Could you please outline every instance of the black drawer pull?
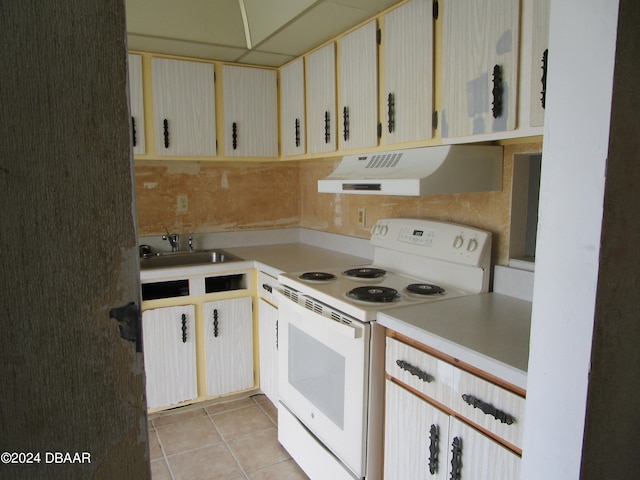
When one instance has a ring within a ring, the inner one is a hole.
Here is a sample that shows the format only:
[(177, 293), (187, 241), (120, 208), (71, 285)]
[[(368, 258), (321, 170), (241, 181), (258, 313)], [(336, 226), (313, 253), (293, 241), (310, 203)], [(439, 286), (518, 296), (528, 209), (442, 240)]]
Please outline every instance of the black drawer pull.
[(349, 110), (347, 106), (346, 105), (343, 109), (343, 138), (345, 142), (349, 139)]
[(168, 120), (165, 118), (163, 122), (164, 138), (164, 145), (167, 150), (169, 147), (169, 127)]
[(395, 129), (395, 99), (393, 93), (388, 93), (388, 130), (391, 134)]
[(541, 82), (542, 86), (541, 95), (541, 105), (543, 109), (545, 109), (546, 101), (546, 90), (547, 76), (548, 54), (548, 49), (545, 49), (543, 53), (542, 60), (542, 71)]
[(132, 116), (131, 119), (131, 127), (132, 139), (132, 143), (133, 147), (136, 147), (137, 145), (136, 126), (135, 123), (135, 117)]
[(183, 313), (181, 317), (181, 322), (182, 338), (182, 342), (186, 344), (187, 338), (187, 333), (186, 314)]
[(232, 122), (232, 146), (234, 150), (236, 150), (238, 146), (238, 127), (236, 122)]
[(430, 430), (429, 461), (429, 471), (431, 475), (437, 474), (438, 469), (438, 455), (439, 433), (437, 425), (432, 424)]
[(218, 310), (214, 308), (213, 315), (213, 329), (214, 337), (217, 338), (219, 334), (219, 333)]
[(327, 145), (330, 141), (331, 136), (330, 133), (330, 113), (329, 111), (325, 111), (324, 119), (325, 121), (325, 135), (324, 133), (325, 142)]
[(396, 363), (400, 368), (408, 372), (412, 375), (416, 376), (423, 381), (427, 383), (431, 383), (435, 378), (431, 375), (421, 370), (417, 367), (403, 360), (397, 359)]
[(273, 290), (271, 286), (265, 283), (265, 284), (262, 285), (262, 288), (266, 291), (270, 293), (273, 293)]
[(300, 137), (300, 120), (296, 118), (295, 121), (295, 145), (296, 147), (300, 147), (301, 140)]
[(502, 67), (499, 65), (495, 65), (493, 71), (493, 83), (492, 96), (493, 94), (492, 110), (493, 118), (497, 118), (501, 116), (503, 111), (503, 76)]
[(461, 462), (462, 450), (462, 440), (458, 437), (454, 437), (451, 445), (452, 447), (452, 454), (451, 465), (450, 480), (460, 480), (461, 476), (462, 460)]
[(513, 424), (515, 419), (510, 415), (498, 409), (492, 405), (481, 400), (471, 395), (467, 394), (463, 394), (462, 399), (469, 405), (475, 408), (479, 408), (482, 412), (493, 417), (502, 423), (509, 425)]

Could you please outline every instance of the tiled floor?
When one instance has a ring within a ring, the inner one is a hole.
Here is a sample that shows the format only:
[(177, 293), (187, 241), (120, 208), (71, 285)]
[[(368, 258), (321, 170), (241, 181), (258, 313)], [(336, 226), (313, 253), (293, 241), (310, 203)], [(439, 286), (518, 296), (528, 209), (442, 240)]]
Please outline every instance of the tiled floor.
[(153, 480), (197, 480), (204, 479), (239, 480), (307, 480), (308, 478), (277, 441), (277, 408), (263, 395), (256, 395), (243, 399), (201, 407), (188, 407), (149, 416), (150, 455)]

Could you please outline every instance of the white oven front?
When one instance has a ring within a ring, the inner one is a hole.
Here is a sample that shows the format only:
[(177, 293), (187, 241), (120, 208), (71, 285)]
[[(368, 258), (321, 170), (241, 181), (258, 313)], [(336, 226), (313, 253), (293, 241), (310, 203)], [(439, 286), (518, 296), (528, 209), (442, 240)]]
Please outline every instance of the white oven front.
[(301, 304), (279, 292), (279, 393), (281, 403), (327, 448), (359, 478), (363, 478), (366, 467), (366, 442), (370, 336), (371, 326), (353, 319), (310, 298), (301, 296)]

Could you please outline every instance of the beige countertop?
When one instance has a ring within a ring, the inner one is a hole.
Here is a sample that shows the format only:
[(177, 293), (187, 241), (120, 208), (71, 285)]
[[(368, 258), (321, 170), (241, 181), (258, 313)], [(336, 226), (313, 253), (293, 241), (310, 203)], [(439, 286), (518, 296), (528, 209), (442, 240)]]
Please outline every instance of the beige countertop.
[(251, 268), (257, 268), (275, 277), (280, 273), (285, 272), (312, 271), (316, 269), (367, 264), (372, 263), (368, 259), (310, 245), (301, 243), (287, 243), (283, 244), (223, 248), (229, 253), (245, 260), (242, 261), (216, 264), (206, 264), (191, 266), (145, 269), (140, 272), (141, 283), (179, 277), (184, 277)]
[(531, 310), (531, 303), (517, 298), (495, 293), (486, 293), (430, 303), (398, 308), (378, 313), (377, 322), (386, 327), (498, 377), (519, 387), (526, 389)]

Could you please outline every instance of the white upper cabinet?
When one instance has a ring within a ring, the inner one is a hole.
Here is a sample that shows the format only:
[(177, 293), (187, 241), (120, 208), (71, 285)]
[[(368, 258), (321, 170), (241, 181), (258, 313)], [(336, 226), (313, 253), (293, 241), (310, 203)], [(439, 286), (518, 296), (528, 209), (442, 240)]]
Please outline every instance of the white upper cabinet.
[(532, 43), (531, 66), (531, 99), (530, 124), (533, 126), (539, 126), (543, 125), (544, 117), (544, 98), (546, 94), (546, 80), (549, 26), (549, 18), (550, 0), (537, 0), (532, 3)]
[(305, 154), (305, 112), (304, 89), (304, 68), (302, 57), (281, 69), (280, 74), (281, 110), (280, 109), (281, 121), (281, 137), (282, 153), (284, 156), (297, 155)]
[(443, 17), (442, 115), (441, 122), (442, 138), (461, 137), (514, 130), (516, 125), (518, 82), (519, 18), (519, 2), (508, 0), (456, 0), (441, 3), (440, 13)]
[(308, 153), (317, 153), (332, 152), (336, 150), (337, 121), (336, 110), (336, 80), (335, 43), (331, 43), (305, 57), (306, 76), (305, 78), (307, 95)]
[(374, 20), (346, 35), (339, 40), (339, 65), (340, 107), (338, 111), (340, 128), (340, 149), (345, 150), (377, 146), (378, 142), (378, 114), (377, 55), (377, 22)]
[(209, 63), (157, 58), (152, 58), (152, 74), (155, 134), (155, 147), (157, 155), (180, 156), (216, 156), (215, 104), (214, 83), (214, 65)]
[(385, 143), (390, 144), (430, 139), (433, 135), (432, 125), (433, 111), (433, 15), (432, 0), (412, 0), (412, 1), (384, 15), (384, 29), (382, 43), (384, 50), (384, 74), (382, 135)]
[(224, 65), (223, 70), (224, 133), (224, 148), (225, 156), (242, 157), (278, 157), (277, 86), (277, 72), (273, 70), (259, 68)]
[(143, 93), (142, 66), (142, 59), (140, 55), (134, 54), (128, 54), (130, 102), (131, 116), (130, 122), (132, 147), (134, 155), (142, 155), (146, 153), (145, 144), (145, 127), (144, 116)]

